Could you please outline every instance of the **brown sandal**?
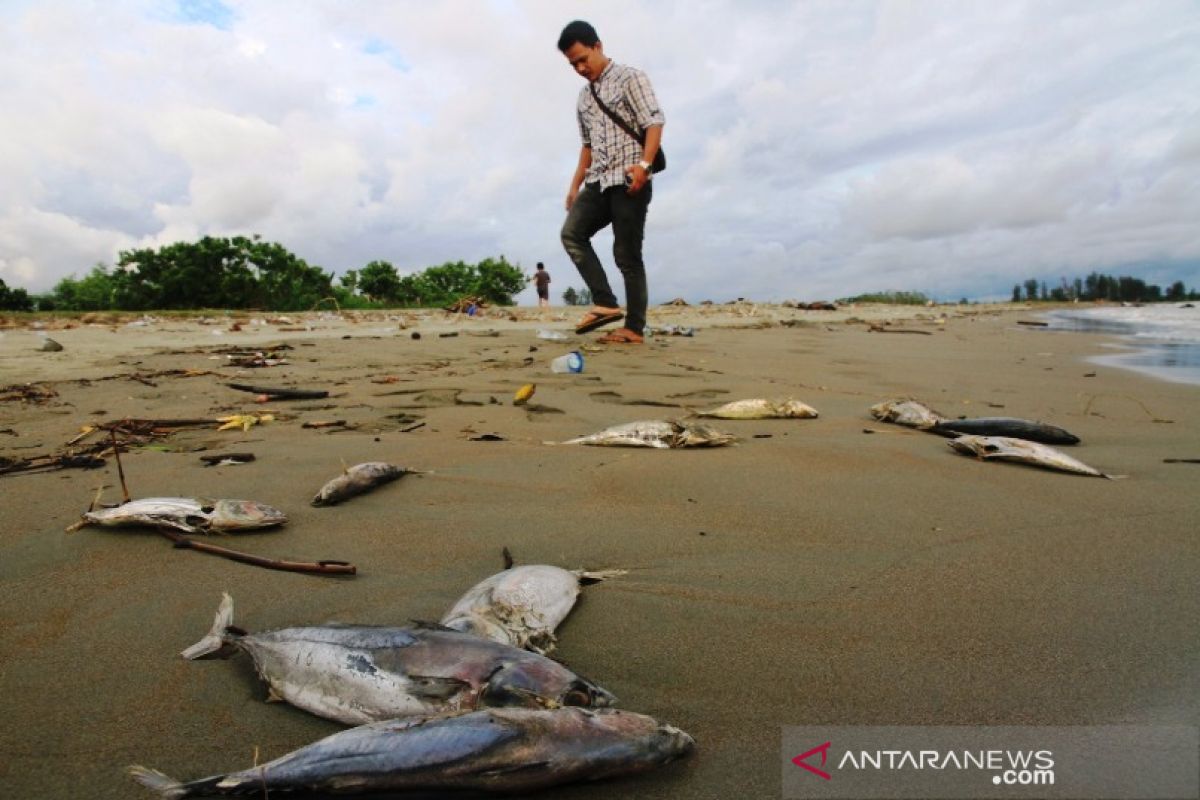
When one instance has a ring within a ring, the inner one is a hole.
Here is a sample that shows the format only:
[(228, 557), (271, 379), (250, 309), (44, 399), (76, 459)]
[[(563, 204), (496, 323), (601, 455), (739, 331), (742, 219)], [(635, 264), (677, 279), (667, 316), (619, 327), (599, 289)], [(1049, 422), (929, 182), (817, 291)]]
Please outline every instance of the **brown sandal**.
[(575, 330), (575, 334), (584, 334), (592, 331), (600, 327), (619, 321), (624, 318), (624, 314), (619, 311), (611, 312), (589, 311), (581, 321)]
[(621, 328), (598, 338), (598, 343), (609, 344), (640, 344), (644, 343), (644, 337), (626, 328)]

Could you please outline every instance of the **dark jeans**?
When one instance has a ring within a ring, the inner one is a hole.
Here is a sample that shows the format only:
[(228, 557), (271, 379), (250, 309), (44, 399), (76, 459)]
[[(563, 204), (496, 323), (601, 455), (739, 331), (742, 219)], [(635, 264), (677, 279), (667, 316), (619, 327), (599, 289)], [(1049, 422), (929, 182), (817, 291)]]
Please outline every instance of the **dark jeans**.
[(623, 275), (626, 301), (625, 327), (639, 334), (644, 332), (648, 299), (646, 277), (642, 254), (645, 220), (652, 193), (649, 183), (635, 195), (628, 195), (624, 186), (613, 187), (601, 192), (598, 183), (586, 184), (576, 197), (561, 231), (561, 239), (565, 249), (591, 293), (593, 304), (605, 307), (619, 307), (602, 265), (589, 240), (600, 230), (611, 223), (614, 237), (613, 256), (617, 267)]

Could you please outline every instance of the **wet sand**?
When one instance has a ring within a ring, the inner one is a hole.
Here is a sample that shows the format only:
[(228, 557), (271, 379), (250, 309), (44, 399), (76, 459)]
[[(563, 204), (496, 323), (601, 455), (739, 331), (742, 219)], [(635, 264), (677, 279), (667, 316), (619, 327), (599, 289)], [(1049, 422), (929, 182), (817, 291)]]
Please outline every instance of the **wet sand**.
[[(58, 394), (44, 403), (0, 401), (0, 456), (15, 458), (59, 451), (88, 421), (275, 412), (275, 422), (243, 430), (187, 429), (121, 457), (132, 494), (250, 498), (280, 507), (292, 518), (281, 530), (219, 540), (264, 556), (351, 561), (357, 577), (333, 578), (270, 571), (180, 549), (150, 531), (91, 528), (64, 534), (102, 484), (107, 502), (121, 496), (113, 459), (103, 468), (0, 477), (0, 713), (0, 796), (151, 798), (124, 775), (125, 766), (140, 762), (183, 780), (245, 768), (341, 729), (266, 696), (248, 660), (185, 662), (176, 654), (206, 633), (223, 590), (235, 597), (237, 624), (252, 630), (328, 621), (386, 624), (437, 618), (468, 586), (501, 568), (503, 546), (520, 562), (631, 571), (587, 590), (560, 632), (560, 658), (620, 697), (622, 706), (677, 724), (698, 739), (692, 758), (648, 775), (548, 792), (560, 798), (778, 798), (781, 725), (859, 725), (1200, 723), (1199, 465), (1162, 460), (1200, 457), (1200, 390), (1086, 363), (1102, 339), (1017, 325), (1034, 312), (1013, 307), (857, 308), (829, 312), (743, 305), (655, 309), (650, 325), (694, 325), (695, 337), (659, 336), (643, 346), (586, 351), (584, 374), (553, 375), (548, 360), (596, 336), (563, 344), (536, 339), (538, 327), (570, 331), (574, 312), (456, 319), (440, 314), (162, 319), (134, 326), (108, 319), (48, 333), (66, 349), (42, 354), (37, 331), (15, 326), (0, 330), (0, 385), (43, 381)], [(963, 458), (938, 437), (874, 421), (868, 406), (896, 396), (914, 396), (948, 415), (1025, 417), (1060, 424), (1083, 439), (1069, 454), (1123, 480), (1094, 479)], [(548, 445), (620, 422), (678, 416), (737, 398), (791, 395), (819, 409), (818, 420), (713, 421), (741, 438), (735, 446), (710, 450), (662, 451)], [(330, 509), (309, 506), (312, 495), (347, 464), (384, 459), (422, 472)], [(330, 399), (259, 404), (226, 382), (329, 389)], [(284, 345), (289, 365), (237, 370), (218, 347)], [(246, 465), (203, 467), (200, 455), (242, 451), (258, 457)], [(529, 408), (511, 406), (512, 392), (528, 381), (538, 384)], [(304, 429), (302, 422), (345, 420), (353, 429)], [(930, 334), (871, 333), (868, 323)], [(146, 377), (170, 369), (212, 374)]]

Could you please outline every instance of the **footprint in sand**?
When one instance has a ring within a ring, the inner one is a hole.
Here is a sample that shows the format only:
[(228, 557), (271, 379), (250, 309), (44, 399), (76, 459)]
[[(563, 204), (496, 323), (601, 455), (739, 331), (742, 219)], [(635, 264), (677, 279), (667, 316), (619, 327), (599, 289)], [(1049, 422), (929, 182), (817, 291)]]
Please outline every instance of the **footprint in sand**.
[(687, 392), (666, 395), (670, 399), (712, 399), (724, 395), (729, 394), (729, 390), (719, 389), (704, 389)]
[(590, 397), (597, 402), (634, 406), (666, 407), (673, 408), (677, 408), (679, 404), (662, 401), (646, 399), (638, 399), (634, 398), (626, 399), (620, 393), (612, 391), (591, 392)]
[(484, 402), (464, 400), (460, 396), (464, 390), (453, 388), (438, 388), (436, 389), (408, 389), (384, 393), (378, 396), (404, 395), (409, 397), (409, 402), (405, 403), (401, 408), (432, 408), (462, 405), (484, 405)]

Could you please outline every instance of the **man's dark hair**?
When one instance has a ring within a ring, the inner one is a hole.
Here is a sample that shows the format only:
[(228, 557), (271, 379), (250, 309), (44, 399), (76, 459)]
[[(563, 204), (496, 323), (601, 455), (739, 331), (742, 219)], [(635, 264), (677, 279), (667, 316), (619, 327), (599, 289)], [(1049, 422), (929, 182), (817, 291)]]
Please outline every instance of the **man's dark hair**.
[(573, 44), (578, 43), (588, 47), (593, 47), (599, 42), (599, 38), (593, 26), (583, 20), (575, 20), (566, 25), (561, 34), (557, 45), (559, 50), (565, 53)]

